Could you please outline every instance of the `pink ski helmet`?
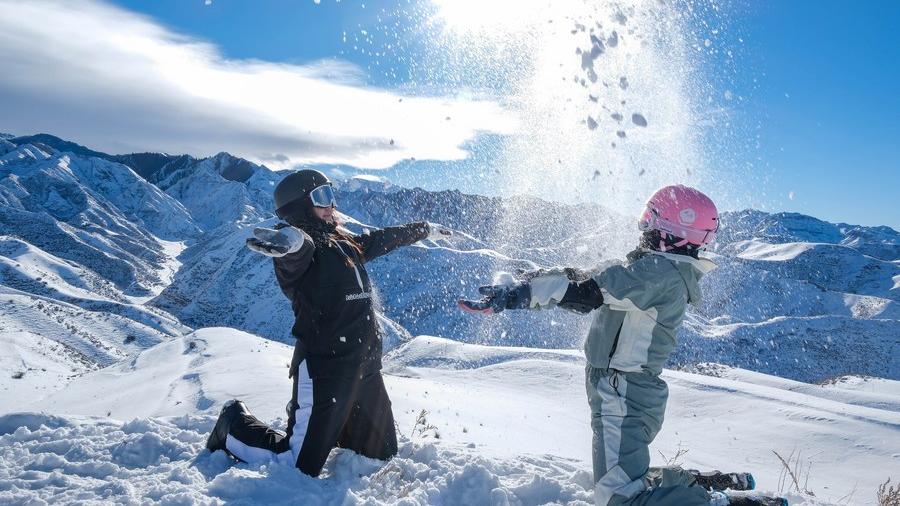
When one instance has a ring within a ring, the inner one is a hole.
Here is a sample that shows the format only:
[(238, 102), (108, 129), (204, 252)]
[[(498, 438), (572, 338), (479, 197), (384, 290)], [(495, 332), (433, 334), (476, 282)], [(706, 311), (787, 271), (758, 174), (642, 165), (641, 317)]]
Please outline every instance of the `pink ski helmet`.
[(662, 251), (690, 244), (698, 248), (704, 247), (715, 240), (719, 220), (716, 206), (711, 199), (697, 189), (681, 185), (671, 185), (659, 189), (649, 199), (646, 208), (639, 219), (638, 226), (641, 231), (659, 231), (664, 239), (667, 234), (681, 239), (673, 244), (662, 244)]

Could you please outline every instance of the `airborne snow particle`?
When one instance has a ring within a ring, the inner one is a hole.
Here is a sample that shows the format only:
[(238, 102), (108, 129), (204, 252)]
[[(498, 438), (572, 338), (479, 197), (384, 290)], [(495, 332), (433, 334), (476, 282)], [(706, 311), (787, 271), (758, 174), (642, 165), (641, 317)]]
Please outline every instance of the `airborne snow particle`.
[(632, 122), (636, 125), (642, 127), (646, 127), (648, 124), (646, 119), (643, 115), (638, 113), (634, 113), (632, 116)]
[(724, 93), (724, 98), (729, 101), (733, 99), (733, 94), (730, 90), (726, 90)]
[(605, 47), (602, 41), (595, 35), (591, 35), (590, 38), (592, 45), (591, 49), (589, 54), (592, 61), (597, 58), (605, 52)]
[(619, 85), (621, 89), (626, 90), (629, 86), (629, 84), (626, 76), (621, 76), (619, 81)]
[(789, 191), (788, 196), (789, 200), (791, 200), (793, 201), (795, 197), (795, 193), (792, 189), (792, 191)]
[(610, 47), (617, 47), (619, 40), (618, 33), (614, 30), (611, 35), (607, 38), (607, 45)]
[(587, 125), (590, 130), (593, 130), (597, 128), (598, 124), (591, 116), (588, 116), (587, 121)]

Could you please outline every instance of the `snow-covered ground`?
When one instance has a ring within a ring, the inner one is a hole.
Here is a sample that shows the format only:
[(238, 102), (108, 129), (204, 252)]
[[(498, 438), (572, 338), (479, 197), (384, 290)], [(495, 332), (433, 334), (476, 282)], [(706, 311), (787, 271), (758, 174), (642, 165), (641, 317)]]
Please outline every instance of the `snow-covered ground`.
[[(344, 451), (333, 451), (322, 479), (312, 479), (285, 465), (253, 466), (235, 465), (221, 452), (210, 454), (204, 450), (205, 438), (223, 401), (238, 396), (262, 419), (284, 424), (284, 407), (290, 387), (287, 372), (290, 347), (228, 328), (210, 328), (151, 347), (133, 359), (81, 376), (63, 390), (29, 403), (22, 399), (0, 419), (0, 503), (57, 503), (61, 501), (180, 504), (232, 502), (239, 504), (591, 504), (589, 415), (584, 392), (583, 359), (573, 351), (471, 345), (423, 335), (392, 351), (386, 361), (386, 379), (402, 439), (400, 455), (385, 465)], [(900, 464), (900, 382), (844, 378), (830, 385), (815, 386), (719, 365), (714, 376), (671, 371), (663, 373), (671, 392), (665, 427), (652, 448), (655, 465), (676, 457), (684, 466), (701, 469), (746, 470), (754, 472), (762, 490), (778, 490), (782, 468), (773, 452), (799, 455), (804, 468), (811, 464), (807, 487), (816, 497), (788, 493), (794, 505), (865, 504), (873, 502), (875, 490)], [(428, 427), (415, 422), (424, 409)]]

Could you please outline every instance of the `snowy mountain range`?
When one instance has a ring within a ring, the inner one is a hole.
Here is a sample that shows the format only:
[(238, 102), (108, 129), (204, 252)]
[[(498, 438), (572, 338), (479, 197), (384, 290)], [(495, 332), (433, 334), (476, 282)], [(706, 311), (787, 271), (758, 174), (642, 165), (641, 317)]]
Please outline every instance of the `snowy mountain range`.
[[(157, 312), (190, 327), (227, 326), (287, 342), (292, 313), (275, 284), (269, 260), (248, 251), (242, 244), (254, 226), (273, 224), (271, 191), (282, 175), (223, 152), (207, 159), (152, 153), (110, 156), (45, 134), (3, 140), (0, 166), (0, 222), (3, 226), (3, 286), (88, 309), (97, 307), (96, 295), (140, 313)], [(720, 267), (703, 281), (706, 302), (691, 314), (672, 366), (689, 367), (701, 362), (716, 362), (815, 382), (849, 373), (900, 379), (896, 349), (900, 314), (900, 234), (887, 227), (865, 227), (830, 223), (791, 213), (772, 214), (749, 210), (723, 215), (723, 231), (712, 255)], [(508, 315), (489, 320), (459, 313), (454, 302), (491, 278), (492, 271), (568, 265), (588, 268), (626, 253), (636, 237), (628, 217), (617, 216), (599, 206), (569, 206), (527, 197), (505, 199), (392, 187), (388, 181), (372, 176), (347, 179), (339, 192), (340, 209), (356, 231), (421, 219), (445, 224), (458, 232), (454, 244), (418, 245), (372, 263), (385, 316), (412, 334), (439, 335), (469, 342), (565, 348), (578, 348), (587, 319), (559, 311)]]
[[(260, 351), (260, 360), (282, 364), (293, 314), (275, 282), (270, 260), (246, 250), (243, 243), (254, 227), (274, 225), (272, 190), (284, 175), (225, 153), (203, 159), (157, 153), (109, 155), (45, 134), (26, 137), (0, 136), (0, 363), (9, 374), (0, 379), (0, 413), (65, 407), (64, 414), (121, 418), (179, 416), (182, 422), (141, 421), (151, 438), (174, 430), (204, 432), (211, 423), (208, 414), (229, 397), (242, 392), (273, 417), (283, 412), (283, 400), (229, 384), (212, 387), (212, 374), (190, 368), (191, 354), (178, 355), (191, 339), (231, 366), (223, 336)], [(720, 267), (702, 280), (705, 301), (690, 313), (670, 365), (673, 379), (706, 388), (729, 388), (769, 399), (777, 411), (794, 404), (791, 395), (809, 395), (799, 416), (809, 416), (818, 396), (828, 398), (830, 413), (863, 410), (845, 430), (870, 430), (866, 424), (896, 433), (900, 424), (895, 380), (900, 380), (900, 233), (890, 228), (827, 223), (805, 215), (748, 210), (723, 214), (720, 239), (709, 255)], [(531, 359), (569, 379), (580, 366), (579, 348), (589, 319), (561, 311), (502, 314), (490, 320), (458, 312), (455, 300), (470, 295), (496, 271), (567, 265), (590, 268), (606, 260), (622, 257), (638, 238), (632, 219), (595, 205), (565, 205), (531, 197), (493, 198), (446, 191), (400, 188), (377, 176), (358, 175), (338, 181), (338, 206), (353, 231), (419, 220), (443, 223), (456, 231), (453, 242), (421, 243), (372, 262), (368, 267), (378, 291), (394, 383), (420, 377), (424, 383), (407, 385), (418, 396), (445, 375), (528, 365)], [(4, 443), (26, 449), (41, 431), (80, 430), (72, 419), (20, 418), (0, 416), (0, 465)], [(533, 485), (535, 494), (556, 490), (547, 501), (576, 502), (585, 498), (578, 478), (542, 468), (551, 484)], [(527, 484), (510, 485), (510, 476), (498, 474), (504, 464), (494, 462), (478, 478), (529, 505)], [(143, 374), (159, 377), (166, 394), (140, 394), (160, 402), (137, 408), (132, 387), (110, 397), (117, 385), (139, 384)], [(877, 393), (855, 397), (838, 387), (807, 385), (798, 381), (836, 385), (882, 383)], [(467, 452), (459, 449), (411, 448), (409, 466), (446, 461), (420, 452)], [(413, 423), (420, 403), (394, 400), (402, 406), (401, 426)], [(900, 448), (885, 448), (860, 464), (895, 460)], [(110, 466), (128, 467), (146, 456), (112, 454)], [(142, 439), (141, 444), (174, 462), (182, 448), (156, 447)], [(698, 466), (730, 462), (697, 452), (693, 455)], [(364, 462), (334, 463), (332, 473), (351, 473)], [(547, 447), (527, 451), (564, 454), (574, 462), (587, 456)], [(444, 426), (454, 426), (448, 413), (432, 406)], [(152, 372), (153, 362), (172, 364), (162, 376)], [(443, 483), (448, 493), (469, 493), (465, 486)], [(542, 373), (533, 371), (519, 378), (525, 386)], [(211, 460), (202, 464), (211, 472), (225, 463)], [(676, 438), (671, 435), (663, 442), (674, 454)], [(190, 434), (185, 444), (196, 446), (201, 439)], [(787, 427), (788, 419), (777, 419), (774, 426)], [(110, 424), (109, 431), (134, 429)], [(483, 387), (495, 392), (499, 382)], [(16, 419), (29, 429), (17, 430)]]

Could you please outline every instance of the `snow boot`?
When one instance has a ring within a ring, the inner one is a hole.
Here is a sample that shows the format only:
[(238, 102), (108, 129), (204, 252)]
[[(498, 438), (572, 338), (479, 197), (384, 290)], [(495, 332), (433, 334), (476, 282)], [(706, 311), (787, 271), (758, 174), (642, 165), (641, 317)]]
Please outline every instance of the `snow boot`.
[(788, 501), (784, 498), (772, 496), (766, 496), (755, 492), (745, 491), (730, 491), (726, 493), (715, 491), (710, 494), (711, 500), (709, 505), (714, 506), (789, 506)]
[(724, 491), (728, 489), (742, 491), (755, 490), (755, 481), (753, 477), (750, 473), (724, 473), (717, 471), (705, 472), (701, 472), (694, 470), (688, 470), (696, 478), (696, 484), (710, 490)]
[(226, 444), (226, 439), (229, 433), (232, 423), (240, 417), (250, 413), (244, 402), (234, 399), (225, 403), (221, 411), (215, 426), (212, 431), (207, 441), (206, 447), (210, 452), (214, 452), (218, 450), (225, 450), (227, 453)]

